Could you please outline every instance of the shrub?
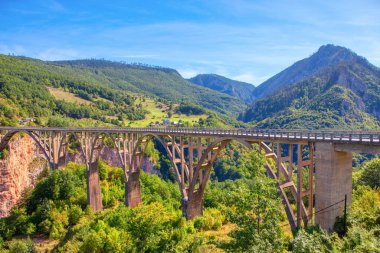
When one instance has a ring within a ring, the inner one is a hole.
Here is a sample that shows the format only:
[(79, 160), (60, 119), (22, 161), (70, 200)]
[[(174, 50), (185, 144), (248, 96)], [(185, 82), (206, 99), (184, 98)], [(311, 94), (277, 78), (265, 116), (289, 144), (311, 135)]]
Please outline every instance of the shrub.
[(203, 216), (204, 220), (203, 227), (202, 225), (202, 230), (219, 230), (222, 226), (225, 221), (225, 217), (220, 210), (219, 210), (215, 208), (208, 208), (210, 209), (206, 209)]
[(4, 150), (0, 152), (0, 159), (4, 160), (5, 159), (9, 156), (9, 151), (6, 147), (5, 149), (2, 149)]
[(33, 243), (29, 238), (26, 240), (13, 240), (7, 243), (8, 244), (9, 252), (12, 253), (37, 253), (37, 251), (33, 244)]

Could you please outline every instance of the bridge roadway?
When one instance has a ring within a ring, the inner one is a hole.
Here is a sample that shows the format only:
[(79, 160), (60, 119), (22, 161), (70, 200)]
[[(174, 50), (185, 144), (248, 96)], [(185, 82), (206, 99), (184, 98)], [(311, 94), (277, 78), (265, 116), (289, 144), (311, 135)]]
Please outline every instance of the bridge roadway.
[[(98, 160), (104, 137), (110, 137), (119, 154), (119, 160), (125, 175), (125, 204), (133, 208), (141, 202), (140, 179), (140, 169), (147, 144), (152, 138), (162, 144), (176, 174), (182, 197), (181, 203), (183, 214), (186, 218), (191, 219), (203, 213), (203, 201), (204, 191), (211, 172), (213, 163), (217, 158), (219, 153), (230, 141), (237, 141), (249, 148), (254, 148), (265, 157), (265, 167), (269, 176), (277, 180), (277, 184), (289, 222), (293, 230), (313, 221), (328, 231), (332, 230), (336, 217), (342, 215), (344, 199), (346, 195), (349, 204), (351, 200), (352, 190), (352, 152), (363, 153), (380, 154), (380, 132), (352, 131), (247, 129), (228, 129), (160, 127), (146, 128), (53, 128), (31, 127), (0, 127), (0, 151), (7, 147), (10, 140), (19, 132), (27, 133), (35, 142), (49, 162), (52, 169), (63, 167), (68, 144), (75, 140), (79, 145), (77, 150), (81, 153), (87, 168), (87, 197), (89, 205), (96, 211), (102, 210), (102, 204), (98, 170)], [(303, 182), (302, 173), (307, 173), (307, 188)]]
[(171, 127), (130, 128), (114, 127), (110, 128), (106, 127), (86, 128), (62, 128), (24, 127), (7, 127), (1, 126), (0, 130), (21, 131), (36, 131), (55, 132), (59, 131), (68, 132), (82, 132), (105, 133), (143, 133), (178, 134), (201, 136), (232, 137), (252, 138), (264, 141), (303, 141), (322, 142), (348, 144), (380, 145), (380, 131), (351, 131), (329, 130), (298, 130), (276, 129), (247, 129), (241, 128), (237, 129), (209, 128), (193, 128)]

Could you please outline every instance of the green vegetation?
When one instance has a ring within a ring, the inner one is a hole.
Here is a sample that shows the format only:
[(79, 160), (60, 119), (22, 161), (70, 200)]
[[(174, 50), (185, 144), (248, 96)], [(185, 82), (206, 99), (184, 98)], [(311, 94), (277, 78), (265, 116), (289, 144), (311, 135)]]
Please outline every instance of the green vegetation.
[(243, 101), (248, 105), (252, 103), (254, 99), (253, 92), (255, 88), (253, 85), (248, 83), (232, 80), (222, 76), (214, 74), (200, 74), (196, 76), (189, 79), (189, 81), (195, 84), (212, 89), (238, 98)]
[(240, 119), (254, 124), (258, 127), (271, 128), (326, 129), (369, 130), (380, 129), (379, 121), (380, 95), (380, 70), (361, 57), (344, 48), (328, 45), (321, 47), (320, 51), (328, 51), (315, 54), (309, 58), (302, 60), (265, 82), (254, 91), (258, 97), (246, 112), (240, 115)]
[[(11, 216), (0, 220), (0, 237), (4, 239), (3, 248), (11, 251), (15, 236), (33, 238), (37, 235), (43, 234), (47, 240), (57, 240), (53, 251), (76, 252), (189, 252), (203, 248), (216, 249), (217, 247), (234, 248), (228, 241), (226, 235), (216, 238), (212, 235), (206, 234), (224, 230), (231, 231), (229, 224), (242, 215), (248, 218), (255, 219), (256, 211), (252, 212), (255, 196), (249, 193), (254, 189), (255, 194), (263, 194), (260, 204), (260, 213), (269, 202), (273, 209), (274, 214), (262, 214), (262, 219), (266, 221), (262, 226), (262, 236), (266, 235), (267, 226), (279, 228), (275, 223), (270, 222), (271, 217), (281, 217), (281, 210), (274, 182), (267, 179), (262, 171), (252, 171), (251, 179), (246, 179), (239, 181), (231, 181), (230, 186), (216, 186), (209, 189), (206, 194), (206, 206), (203, 218), (199, 217), (191, 221), (186, 221), (182, 216), (180, 204), (180, 195), (177, 184), (161, 180), (158, 176), (145, 173), (141, 173), (143, 203), (137, 209), (130, 209), (123, 206), (123, 174), (121, 169), (110, 167), (101, 162), (100, 169), (103, 203), (106, 210), (100, 213), (93, 213), (86, 205), (85, 169), (83, 165), (69, 163), (65, 170), (49, 172), (47, 177), (41, 178), (35, 189), (30, 190), (21, 204), (13, 208)], [(257, 153), (252, 153), (247, 162), (249, 167), (253, 170), (261, 163), (257, 157)], [(238, 232), (229, 232), (233, 238), (235, 233), (250, 233), (246, 224), (237, 224)], [(225, 191), (231, 191), (233, 187), (237, 189), (232, 196), (225, 195)], [(253, 201), (251, 206), (242, 207), (244, 200)], [(28, 240), (18, 239), (17, 244), (27, 245)], [(236, 214), (233, 210), (237, 206), (241, 206)], [(228, 198), (222, 201), (216, 199), (223, 196)], [(283, 247), (281, 242), (278, 247)], [(268, 237), (269, 242), (273, 241)]]
[(362, 129), (367, 130), (380, 129), (378, 121), (374, 116), (369, 113), (358, 108), (357, 105), (363, 103), (359, 97), (351, 90), (340, 85), (329, 86), (324, 80), (315, 78), (309, 80), (303, 81), (288, 88), (270, 97), (256, 101), (251, 108), (241, 117), (248, 121), (253, 121), (257, 127), (264, 128), (312, 129)]
[[(85, 166), (69, 162), (65, 170), (49, 171), (43, 172), (36, 187), (27, 191), (23, 200), (13, 208), (9, 218), (0, 219), (0, 252), (37, 252), (42, 245), (51, 245), (46, 250), (57, 252), (236, 252), (285, 252), (286, 250), (294, 252), (377, 252), (380, 246), (380, 184), (365, 181), (369, 174), (377, 175), (376, 171), (380, 166), (380, 160), (376, 159), (367, 163), (359, 172), (359, 179), (354, 186), (353, 202), (348, 217), (348, 232), (344, 235), (339, 219), (336, 225), (337, 231), (341, 237), (336, 234), (328, 235), (317, 227), (310, 227), (297, 233), (293, 239), (289, 233), (285, 214), (276, 189), (276, 183), (265, 175), (264, 158), (255, 151), (244, 152), (236, 166), (230, 165), (229, 170), (238, 170), (230, 175), (239, 175), (238, 179), (232, 180), (227, 178), (226, 174), (221, 174), (223, 182), (211, 181), (206, 189), (203, 216), (187, 222), (182, 216), (180, 202), (181, 198), (177, 183), (163, 180), (158, 176), (142, 172), (141, 179), (143, 203), (133, 210), (123, 205), (124, 191), (123, 173), (121, 169), (107, 166), (104, 162), (100, 162), (100, 174), (103, 203), (105, 211), (94, 214), (86, 204), (86, 191)], [(157, 163), (160, 159), (160, 155), (152, 145), (148, 149), (149, 159)], [(231, 146), (226, 152), (239, 148)], [(36, 244), (37, 237), (40, 243)]]
[(132, 64), (127, 64), (102, 60), (79, 60), (75, 61), (70, 61), (56, 62), (57, 66), (64, 67), (65, 72), (77, 75), (87, 76), (93, 80), (103, 83), (109, 87), (116, 89), (124, 90), (164, 99), (173, 102), (189, 102), (194, 103), (208, 109), (231, 116), (242, 111), (244, 107), (244, 103), (234, 97), (192, 84), (181, 77), (176, 70), (162, 67)]
[[(144, 118), (147, 112), (141, 108), (136, 107), (133, 103), (135, 99), (125, 92), (111, 89), (100, 83), (88, 81), (85, 77), (72, 76), (63, 74), (59, 71), (53, 71), (43, 62), (27, 59), (22, 59), (4, 56), (0, 56), (0, 108), (2, 108), (0, 115), (0, 123), (3, 125), (17, 125), (19, 120), (30, 118), (35, 120), (33, 123), (40, 125), (54, 126), (69, 125), (122, 125), (119, 120), (112, 118), (116, 114), (131, 120)], [(69, 99), (57, 99), (52, 95), (62, 94), (62, 93), (69, 94)]]
[(199, 106), (189, 103), (181, 103), (177, 109), (177, 112), (188, 115), (200, 115), (205, 113), (205, 110)]
[[(120, 168), (113, 168), (100, 161), (99, 168), (104, 212), (94, 213), (86, 204), (86, 171), (83, 165), (69, 163), (64, 170), (48, 171), (42, 173), (35, 188), (27, 190), (19, 204), (13, 208), (9, 217), (0, 220), (0, 252), (138, 252), (374, 252), (378, 252), (380, 247), (380, 160), (370, 156), (356, 155), (354, 159), (355, 164), (353, 201), (348, 214), (347, 230), (343, 228), (342, 217), (337, 220), (335, 227), (336, 232), (330, 235), (312, 225), (292, 236), (276, 187), (276, 182), (266, 177), (263, 157), (255, 151), (249, 152), (237, 143), (228, 144), (215, 163), (205, 195), (203, 216), (187, 222), (182, 216), (180, 203), (181, 197), (171, 164), (158, 143), (149, 143), (145, 158), (154, 164), (156, 175), (141, 172), (141, 182), (143, 203), (133, 210), (124, 206), (124, 174)], [(248, 126), (230, 117), (245, 108), (243, 103), (230, 96), (193, 85), (182, 78), (175, 70), (159, 67), (112, 62), (101, 60), (87, 60), (60, 62), (46, 62), (25, 58), (0, 56), (0, 125), (14, 126), (20, 123), (53, 127), (86, 126), (119, 126), (142, 127), (160, 125), (165, 118), (186, 127), (243, 127)], [(330, 67), (324, 72), (296, 83), (270, 97), (257, 100), (241, 118), (259, 127), (284, 128), (312, 128), (379, 129), (378, 116), (379, 100), (378, 71), (360, 63), (350, 65), (342, 64), (337, 67)], [(336, 73), (346, 73), (341, 77), (353, 77), (352, 72), (363, 90), (353, 84), (341, 83), (335, 81)], [(0, 152), (0, 160), (8, 157), (8, 149)], [(75, 143), (71, 143), (69, 149), (75, 153)]]
[[(242, 125), (235, 120), (228, 117), (242, 108), (239, 102), (231, 97), (192, 85), (180, 77), (174, 70), (116, 63), (105, 61), (84, 61), (86, 66), (79, 66), (75, 63), (51, 63), (25, 58), (20, 58), (0, 55), (0, 125), (15, 126), (19, 124), (39, 125), (53, 127), (62, 127), (75, 126), (79, 127), (92, 126), (115, 126), (146, 127), (150, 125), (162, 124), (164, 119), (169, 118), (173, 122), (178, 122), (186, 126), (203, 126), (224, 127), (228, 125)], [(209, 117), (214, 117), (215, 122), (205, 124), (197, 122), (205, 120)], [(216, 112), (204, 108), (214, 109)], [(157, 87), (162, 87), (162, 91)]]
[(373, 188), (380, 187), (380, 159), (376, 158), (366, 163), (362, 170), (361, 174), (358, 180), (358, 184), (365, 185), (367, 185)]

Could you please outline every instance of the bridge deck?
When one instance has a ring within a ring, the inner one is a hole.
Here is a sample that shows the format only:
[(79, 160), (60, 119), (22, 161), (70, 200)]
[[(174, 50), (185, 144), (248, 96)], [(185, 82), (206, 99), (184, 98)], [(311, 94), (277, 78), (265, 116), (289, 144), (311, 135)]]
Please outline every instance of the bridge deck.
[(102, 127), (96, 128), (54, 128), (32, 127), (0, 127), (0, 130), (21, 131), (38, 131), (53, 132), (57, 131), (68, 132), (83, 132), (116, 133), (131, 133), (174, 134), (178, 135), (179, 134), (201, 136), (231, 137), (236, 138), (243, 138), (246, 140), (257, 140), (264, 141), (268, 140), (283, 141), (294, 141), (329, 142), (336, 143), (353, 144), (376, 145), (380, 145), (380, 131), (337, 131), (315, 130), (285, 130), (263, 129), (224, 129), (202, 128), (118, 128), (106, 128)]

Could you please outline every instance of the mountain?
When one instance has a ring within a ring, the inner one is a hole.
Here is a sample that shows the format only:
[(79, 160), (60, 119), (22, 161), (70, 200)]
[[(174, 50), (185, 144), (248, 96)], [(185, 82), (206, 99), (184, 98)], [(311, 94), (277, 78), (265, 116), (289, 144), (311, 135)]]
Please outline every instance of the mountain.
[(216, 111), (220, 113), (232, 116), (240, 112), (244, 107), (244, 103), (231, 96), (205, 88), (196, 85), (184, 79), (176, 70), (167, 68), (143, 65), (127, 64), (103, 60), (75, 60), (73, 61), (62, 61), (49, 63), (58, 66), (63, 66), (82, 75), (85, 74), (95, 81), (100, 82), (112, 88), (158, 97), (169, 101), (178, 102), (184, 101), (194, 103), (208, 109)]
[[(379, 129), (380, 113), (380, 69), (368, 62), (365, 58), (358, 56), (350, 50), (337, 46), (327, 45), (320, 48), (317, 53), (306, 59), (300, 61), (262, 84), (264, 87), (257, 87), (266, 92), (260, 99), (255, 100), (248, 110), (239, 117), (242, 121), (254, 123), (258, 127), (283, 128), (303, 128), (314, 129), (329, 128), (352, 129)], [(279, 87), (281, 79), (288, 82), (282, 84), (284, 88), (268, 93), (267, 87)], [(301, 66), (305, 69), (297, 76), (294, 71)]]
[(247, 83), (234, 80), (218, 75), (214, 74), (200, 74), (187, 80), (193, 83), (214, 90), (230, 95), (234, 97), (238, 98), (243, 101), (247, 104), (250, 104), (253, 100), (253, 92), (255, 88), (252, 84)]
[(181, 77), (176, 70), (166, 68), (129, 64), (99, 60), (86, 60), (55, 62), (48, 62), (29, 58), (0, 55), (0, 125), (16, 125), (34, 120), (34, 124), (45, 126), (109, 126), (113, 125), (122, 126), (147, 126), (152, 122), (160, 122), (169, 115), (173, 115), (173, 121), (183, 120), (193, 125), (202, 122), (206, 125), (221, 126), (225, 124), (241, 125), (229, 116), (236, 114), (244, 108), (244, 103), (231, 96), (192, 84)]
[(282, 71), (261, 84), (254, 90), (253, 95), (255, 99), (265, 97), (273, 94), (279, 90), (279, 89), (283, 89), (289, 85), (297, 82), (307, 77), (309, 77), (317, 73), (321, 70), (330, 66), (333, 66), (343, 62), (353, 61), (358, 60), (359, 57), (353, 52), (343, 47), (329, 44), (320, 47), (318, 51), (311, 56), (295, 63), (291, 66)]

